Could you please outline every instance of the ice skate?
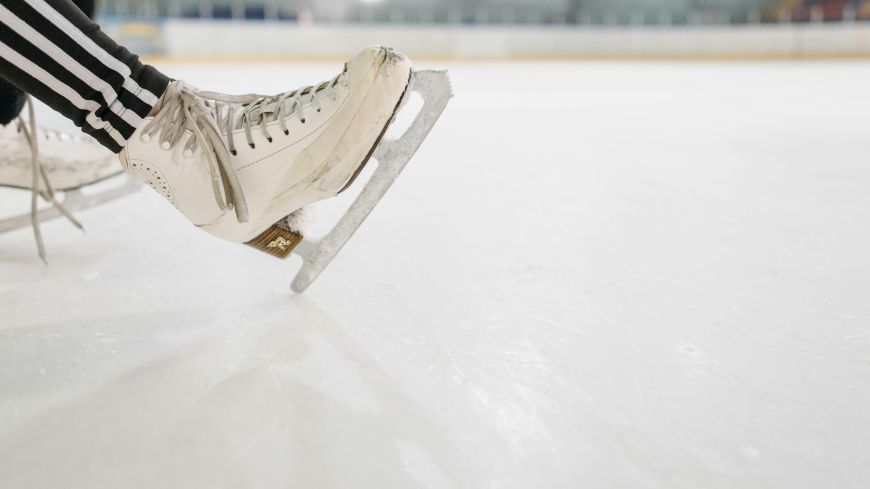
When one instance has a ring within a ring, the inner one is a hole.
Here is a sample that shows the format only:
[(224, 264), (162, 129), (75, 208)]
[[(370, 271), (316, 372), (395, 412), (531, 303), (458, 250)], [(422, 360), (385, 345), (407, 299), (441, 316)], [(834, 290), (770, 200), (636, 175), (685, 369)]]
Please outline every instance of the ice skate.
[(330, 81), (271, 96), (251, 95), (233, 96), (201, 91), (178, 81), (172, 83), (156, 116), (148, 118), (121, 153), (122, 164), (131, 174), (153, 187), (199, 228), (222, 239), (246, 244), (283, 259), (296, 248), (305, 261), (307, 281), (297, 283), (296, 290), (303, 290), (335, 254), (340, 247), (362, 221), (422, 141), (449, 98), (449, 83), (441, 91), (439, 100), (427, 107), (406, 135), (413, 141), (392, 147), (397, 154), (391, 155), (389, 146), (379, 153), (385, 161), (393, 161), (378, 175), (376, 188), (366, 190), (339, 226), (343, 238), (331, 234), (321, 246), (305, 241), (290, 216), (310, 204), (337, 195), (349, 187), (377, 148), (380, 141), (395, 116), (410, 87), (418, 86), (425, 98), (440, 81), (444, 87), (446, 76), (423, 76), (424, 83), (415, 83), (409, 59), (391, 49), (376, 47), (365, 50), (346, 63), (344, 71)]
[[(39, 223), (63, 216), (76, 226), (81, 228), (79, 222), (73, 217), (74, 213), (125, 195), (136, 189), (139, 185), (132, 181), (94, 195), (84, 195), (84, 188), (122, 174), (123, 170), (118, 163), (117, 156), (86, 135), (70, 135), (37, 126), (32, 102), (28, 100), (28, 119), (21, 117), (16, 121), (0, 127), (0, 186), (31, 191), (31, 214), (0, 219), (0, 234), (27, 226), (33, 226), (40, 257), (45, 261), (45, 252)], [(37, 208), (38, 196), (48, 201), (53, 205), (44, 209)], [(55, 192), (64, 192), (63, 202), (59, 201)]]

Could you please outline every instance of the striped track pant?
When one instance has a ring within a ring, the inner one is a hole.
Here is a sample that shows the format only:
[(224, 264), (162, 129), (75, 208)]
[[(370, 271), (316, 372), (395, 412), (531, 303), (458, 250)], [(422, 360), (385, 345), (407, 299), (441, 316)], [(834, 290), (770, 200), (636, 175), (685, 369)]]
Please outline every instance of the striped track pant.
[(115, 43), (70, 0), (0, 0), (0, 76), (69, 118), (86, 133), (114, 152), (119, 152), (152, 109), (169, 84), (169, 79), (154, 68), (141, 63), (137, 56)]

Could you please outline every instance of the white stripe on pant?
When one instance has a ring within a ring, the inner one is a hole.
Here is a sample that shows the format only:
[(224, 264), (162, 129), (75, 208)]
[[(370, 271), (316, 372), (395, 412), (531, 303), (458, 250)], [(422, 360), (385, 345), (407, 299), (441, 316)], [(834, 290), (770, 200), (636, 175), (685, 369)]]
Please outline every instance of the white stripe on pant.
[(169, 78), (150, 66), (142, 64), (137, 56), (116, 43), (101, 31), (97, 25), (70, 0), (4, 0), (0, 6), (0, 77), (66, 116), (109, 149), (119, 153), (169, 85)]
[(111, 110), (133, 127), (138, 127), (142, 122), (142, 118), (132, 111), (127, 110), (121, 103), (117, 101), (118, 95), (111, 86), (86, 68), (64, 51), (2, 5), (0, 5), (0, 19), (20, 35), (24, 37), (43, 52), (58, 61), (61, 65), (90, 86), (102, 93), (104, 99)]
[(11, 62), (34, 78), (38, 79), (52, 90), (65, 98), (78, 108), (87, 112), (87, 121), (94, 129), (106, 131), (118, 145), (123, 147), (126, 143), (126, 139), (107, 122), (94, 115), (101, 106), (96, 102), (84, 99), (74, 90), (12, 49), (4, 43), (0, 42), (0, 55)]
[(92, 55), (96, 57), (104, 64), (125, 78), (124, 86), (127, 90), (136, 95), (143, 101), (149, 105), (155, 105), (158, 99), (156, 95), (141, 87), (135, 81), (130, 78), (131, 72), (129, 67), (103, 49), (43, 0), (24, 0), (47, 19), (69, 35)]

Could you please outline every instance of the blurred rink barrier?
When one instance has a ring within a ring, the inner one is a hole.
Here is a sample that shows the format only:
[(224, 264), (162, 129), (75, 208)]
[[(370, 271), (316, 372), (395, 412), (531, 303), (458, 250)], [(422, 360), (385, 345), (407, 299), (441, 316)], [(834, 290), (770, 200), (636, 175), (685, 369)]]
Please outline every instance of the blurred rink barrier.
[(301, 59), (343, 59), (365, 45), (380, 44), (396, 46), (417, 59), (791, 59), (870, 58), (870, 1), (822, 0), (751, 1), (747, 0), (548, 0), (504, 2), (433, 0), (325, 0), (309, 2), (277, 0), (254, 2), (127, 0), (103, 0), (99, 20), (105, 30), (136, 53), (188, 60)]

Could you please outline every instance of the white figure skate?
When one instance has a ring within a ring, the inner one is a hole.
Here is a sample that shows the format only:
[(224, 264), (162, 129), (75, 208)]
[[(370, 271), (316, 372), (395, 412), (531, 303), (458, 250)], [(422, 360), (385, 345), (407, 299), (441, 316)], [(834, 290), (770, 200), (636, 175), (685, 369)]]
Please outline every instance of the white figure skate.
[[(31, 191), (31, 213), (0, 220), (0, 234), (28, 226), (33, 227), (40, 258), (45, 261), (45, 251), (39, 223), (64, 216), (76, 226), (82, 228), (72, 214), (121, 197), (139, 189), (139, 183), (129, 178), (124, 178), (125, 182), (113, 188), (92, 194), (85, 194), (83, 190), (89, 186), (122, 174), (123, 170), (118, 163), (117, 156), (86, 135), (73, 136), (47, 129), (37, 127), (32, 100), (28, 99), (28, 121), (21, 117), (18, 121), (0, 127), (0, 186)], [(41, 209), (37, 208), (39, 196), (51, 203), (52, 207)], [(64, 192), (63, 202), (58, 201), (55, 192)]]
[[(225, 240), (247, 244), (279, 258), (286, 258), (304, 239), (290, 217), (306, 206), (347, 190), (368, 161), (413, 85), (425, 96), (436, 92), (437, 76), (423, 76), (424, 83), (415, 83), (408, 58), (388, 48), (376, 47), (365, 50), (346, 63), (344, 71), (331, 81), (272, 96), (252, 95), (232, 96), (198, 90), (178, 81), (170, 85), (157, 116), (147, 118), (121, 153), (121, 163), (129, 172), (157, 190), (199, 228)], [(385, 160), (398, 161), (415, 151), (449, 98), (449, 85), (445, 85), (442, 96), (428, 105), (397, 148), (397, 156), (385, 156)], [(299, 250), (309, 262), (305, 272), (313, 278), (312, 269), (325, 266), (330, 259), (326, 250), (342, 237), (334, 235), (320, 247), (308, 241)], [(368, 189), (360, 199), (372, 206), (393, 180), (380, 173), (378, 179), (385, 188)], [(339, 225), (348, 238), (365, 217), (357, 204), (354, 218)]]

